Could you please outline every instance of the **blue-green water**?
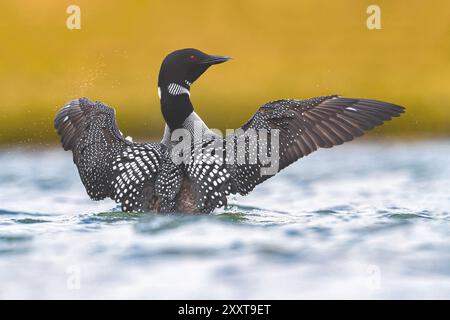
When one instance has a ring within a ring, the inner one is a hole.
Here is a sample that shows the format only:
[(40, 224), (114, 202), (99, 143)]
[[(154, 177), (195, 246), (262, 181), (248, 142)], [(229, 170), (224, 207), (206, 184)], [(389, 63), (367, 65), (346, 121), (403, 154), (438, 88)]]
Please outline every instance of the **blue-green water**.
[(431, 141), (411, 143), (371, 143), (364, 140), (312, 154), (258, 187), (250, 196), (233, 198), (230, 207), (208, 216), (159, 216), (152, 214), (125, 214), (118, 211), (112, 201), (92, 202), (85, 193), (69, 153), (60, 150), (27, 150), (10, 149), (0, 151), (0, 298), (423, 298), (450, 298), (450, 141)]

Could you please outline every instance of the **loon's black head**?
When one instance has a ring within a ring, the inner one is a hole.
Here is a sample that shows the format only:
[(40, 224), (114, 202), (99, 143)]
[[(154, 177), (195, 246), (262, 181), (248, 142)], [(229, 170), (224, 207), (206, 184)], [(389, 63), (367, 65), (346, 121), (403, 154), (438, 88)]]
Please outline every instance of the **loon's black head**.
[(230, 59), (228, 56), (219, 56), (209, 55), (199, 50), (191, 48), (174, 51), (165, 57), (162, 63), (160, 70), (158, 84), (160, 86), (175, 83), (185, 86), (189, 86), (196, 80), (212, 65), (222, 63)]
[(230, 59), (228, 56), (219, 56), (209, 55), (196, 49), (190, 48), (175, 51), (169, 54), (163, 61), (160, 70), (158, 82), (158, 92), (160, 97), (162, 113), (166, 122), (172, 130), (180, 128), (183, 122), (194, 110), (189, 98), (190, 94), (190, 86), (196, 80), (212, 65), (222, 63)]

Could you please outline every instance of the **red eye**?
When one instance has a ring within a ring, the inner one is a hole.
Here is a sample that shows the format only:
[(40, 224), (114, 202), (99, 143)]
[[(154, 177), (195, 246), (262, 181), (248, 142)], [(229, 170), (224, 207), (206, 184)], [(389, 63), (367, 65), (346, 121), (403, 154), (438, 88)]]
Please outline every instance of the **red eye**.
[(189, 56), (190, 61), (191, 60), (195, 60), (196, 59), (194, 55), (190, 55), (192, 56)]

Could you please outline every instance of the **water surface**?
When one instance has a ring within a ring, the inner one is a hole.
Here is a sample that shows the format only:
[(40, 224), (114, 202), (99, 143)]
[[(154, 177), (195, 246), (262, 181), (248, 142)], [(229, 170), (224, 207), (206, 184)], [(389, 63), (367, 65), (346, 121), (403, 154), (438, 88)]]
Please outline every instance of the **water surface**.
[(6, 149), (0, 151), (0, 298), (267, 298), (450, 298), (450, 141), (430, 141), (410, 143), (372, 143), (363, 140), (312, 154), (256, 188), (250, 196), (232, 198), (229, 207), (208, 216), (189, 216), (121, 213), (112, 201), (93, 202), (87, 198), (69, 153), (59, 150), (32, 150)]

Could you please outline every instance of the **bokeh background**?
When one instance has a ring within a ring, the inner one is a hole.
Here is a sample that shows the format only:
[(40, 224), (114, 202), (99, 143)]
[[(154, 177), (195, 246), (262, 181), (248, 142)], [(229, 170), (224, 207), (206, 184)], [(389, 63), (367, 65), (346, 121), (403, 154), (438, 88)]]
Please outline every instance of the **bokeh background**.
[[(212, 68), (192, 87), (192, 98), (197, 111), (211, 127), (222, 129), (237, 127), (252, 115), (256, 109), (266, 101), (281, 98), (300, 98), (336, 93), (351, 97), (366, 97), (389, 101), (408, 107), (405, 115), (371, 133), (372, 137), (426, 138), (450, 136), (450, 2), (446, 0), (423, 1), (419, 0), (373, 1), (355, 0), (325, 1), (314, 0), (270, 1), (263, 0), (193, 1), (175, 1), (11, 0), (1, 0), (0, 5), (0, 145), (21, 144), (54, 145), (58, 140), (52, 125), (55, 112), (69, 100), (83, 96), (102, 101), (116, 108), (119, 125), (124, 133), (142, 140), (159, 138), (164, 128), (157, 93), (157, 79), (160, 63), (167, 53), (183, 47), (195, 47), (212, 54), (232, 55), (235, 60)], [(381, 7), (382, 30), (368, 30), (366, 26), (366, 8), (374, 2)], [(66, 9), (71, 3), (81, 7), (81, 30), (69, 30), (66, 26)]]

